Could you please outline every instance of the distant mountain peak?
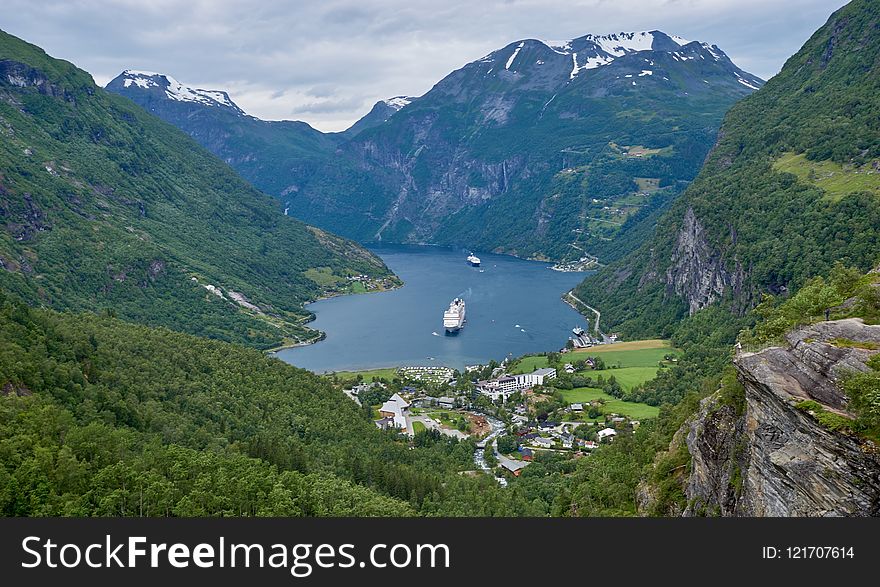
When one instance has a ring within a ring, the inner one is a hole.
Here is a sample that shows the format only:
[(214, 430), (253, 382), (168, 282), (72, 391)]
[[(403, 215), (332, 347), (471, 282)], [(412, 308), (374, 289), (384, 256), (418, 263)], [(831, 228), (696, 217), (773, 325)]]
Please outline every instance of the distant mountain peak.
[[(574, 39), (563, 41), (528, 39), (513, 42), (504, 48), (494, 52), (479, 60), (478, 63), (493, 63), (492, 71), (506, 70), (516, 73), (524, 64), (520, 57), (524, 51), (550, 49), (554, 54), (570, 57), (571, 65), (569, 79), (573, 80), (583, 71), (597, 68), (610, 64), (619, 58), (639, 52), (656, 51), (670, 53), (676, 61), (686, 61), (700, 58), (720, 61), (728, 59), (725, 53), (716, 45), (686, 39), (676, 35), (669, 35), (658, 30), (635, 32), (622, 32), (602, 35), (588, 34)], [(742, 84), (756, 90), (761, 80), (743, 78)], [(543, 65), (543, 58), (537, 60), (536, 65)]]
[(225, 91), (194, 88), (183, 84), (170, 75), (149, 71), (127, 69), (109, 83), (108, 87), (121, 85), (123, 89), (148, 91), (156, 93), (164, 93), (165, 98), (180, 102), (189, 102), (209, 106), (217, 106), (230, 109), (241, 115), (245, 115), (244, 111), (233, 102)]

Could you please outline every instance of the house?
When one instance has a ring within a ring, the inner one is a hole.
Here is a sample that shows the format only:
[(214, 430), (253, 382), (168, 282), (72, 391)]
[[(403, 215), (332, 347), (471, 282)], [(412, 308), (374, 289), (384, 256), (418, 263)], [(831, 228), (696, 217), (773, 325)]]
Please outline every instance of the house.
[(630, 423), (630, 424), (634, 430), (638, 429), (638, 428), (640, 425), (640, 421), (636, 420), (632, 420)]
[(533, 461), (533, 451), (530, 449), (525, 447), (521, 447), (518, 449), (521, 454), (523, 461)]
[(566, 449), (572, 449), (574, 442), (574, 437), (571, 435), (565, 435), (561, 437), (562, 447)]
[(538, 427), (542, 430), (551, 430), (555, 428), (559, 425), (557, 422), (549, 421), (551, 420), (545, 420), (547, 421), (540, 422)]
[(377, 421), (377, 426), (383, 420), (391, 419), (393, 428), (407, 430), (407, 419), (409, 412), (410, 404), (395, 392), (378, 410), (382, 420)]
[(569, 374), (573, 374), (576, 370), (574, 366), (570, 363), (566, 363), (564, 366), (564, 371)]
[(613, 417), (611, 420), (612, 422), (616, 424), (625, 422), (625, 418), (619, 416), (617, 417)]
[(581, 403), (574, 403), (570, 405), (570, 411), (573, 412), (582, 412), (583, 410), (583, 404)]
[(443, 408), (450, 409), (454, 408), (455, 403), (455, 399), (451, 397), (444, 396), (436, 399), (436, 403)]
[(599, 441), (608, 440), (609, 442), (612, 441), (617, 434), (616, 430), (609, 428), (605, 428), (598, 431), (597, 436), (598, 434)]
[(579, 440), (578, 443), (580, 446), (586, 449), (591, 450), (598, 448), (598, 443), (594, 441), (584, 440)]
[(532, 440), (533, 445), (543, 448), (551, 448), (553, 445), (553, 439), (544, 437), (537, 437)]
[(526, 467), (529, 463), (529, 462), (510, 460), (512, 459), (503, 459), (501, 466), (505, 469), (509, 471), (515, 476), (519, 476), (522, 469)]

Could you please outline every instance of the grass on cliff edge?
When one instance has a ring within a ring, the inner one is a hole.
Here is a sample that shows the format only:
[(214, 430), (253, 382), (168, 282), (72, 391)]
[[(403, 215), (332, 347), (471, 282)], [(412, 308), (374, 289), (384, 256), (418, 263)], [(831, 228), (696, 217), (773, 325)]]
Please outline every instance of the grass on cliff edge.
[(843, 165), (830, 160), (822, 161), (809, 161), (804, 154), (785, 153), (773, 163), (773, 168), (777, 171), (793, 174), (802, 182), (814, 185), (822, 189), (830, 199), (836, 201), (851, 193), (858, 192), (869, 192), (880, 197), (880, 172), (867, 165), (857, 167), (849, 164)]

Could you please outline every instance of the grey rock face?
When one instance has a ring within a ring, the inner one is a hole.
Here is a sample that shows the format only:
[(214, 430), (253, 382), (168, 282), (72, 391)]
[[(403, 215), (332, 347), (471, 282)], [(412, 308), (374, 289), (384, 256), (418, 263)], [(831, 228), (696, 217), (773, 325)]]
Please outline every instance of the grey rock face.
[(739, 380), (745, 388), (746, 411), (739, 416), (734, 410), (717, 409), (718, 395), (705, 399), (701, 410), (688, 424), (687, 442), (693, 465), (686, 489), (689, 505), (685, 515), (712, 513), (729, 516), (880, 516), (880, 457), (873, 443), (826, 428), (795, 405), (805, 400), (817, 401), (827, 410), (847, 416), (847, 399), (840, 387), (840, 379), (848, 371), (869, 369), (864, 363), (878, 351), (836, 346), (831, 342), (841, 339), (862, 343), (880, 343), (880, 326), (865, 325), (859, 318), (820, 323), (798, 329), (788, 335), (786, 347), (772, 347), (757, 353), (742, 353), (735, 360)]
[(706, 237), (704, 228), (694, 212), (693, 208), (689, 208), (684, 216), (670, 264), (666, 272), (666, 283), (668, 288), (687, 301), (691, 315), (720, 299), (728, 289), (740, 290), (745, 278), (742, 268), (737, 263), (735, 270), (728, 270), (720, 253), (711, 247)]

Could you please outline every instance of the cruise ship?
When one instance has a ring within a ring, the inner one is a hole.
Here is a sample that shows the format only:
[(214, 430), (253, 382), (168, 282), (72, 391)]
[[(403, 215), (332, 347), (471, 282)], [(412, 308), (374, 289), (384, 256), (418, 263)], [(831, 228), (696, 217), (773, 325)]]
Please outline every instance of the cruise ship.
[(447, 333), (456, 333), (463, 327), (465, 320), (465, 302), (460, 298), (455, 298), (451, 303), (448, 309), (444, 312), (443, 319), (444, 327)]
[(481, 262), (480, 258), (471, 253), (467, 258), (468, 263), (472, 266), (476, 267), (480, 267)]

